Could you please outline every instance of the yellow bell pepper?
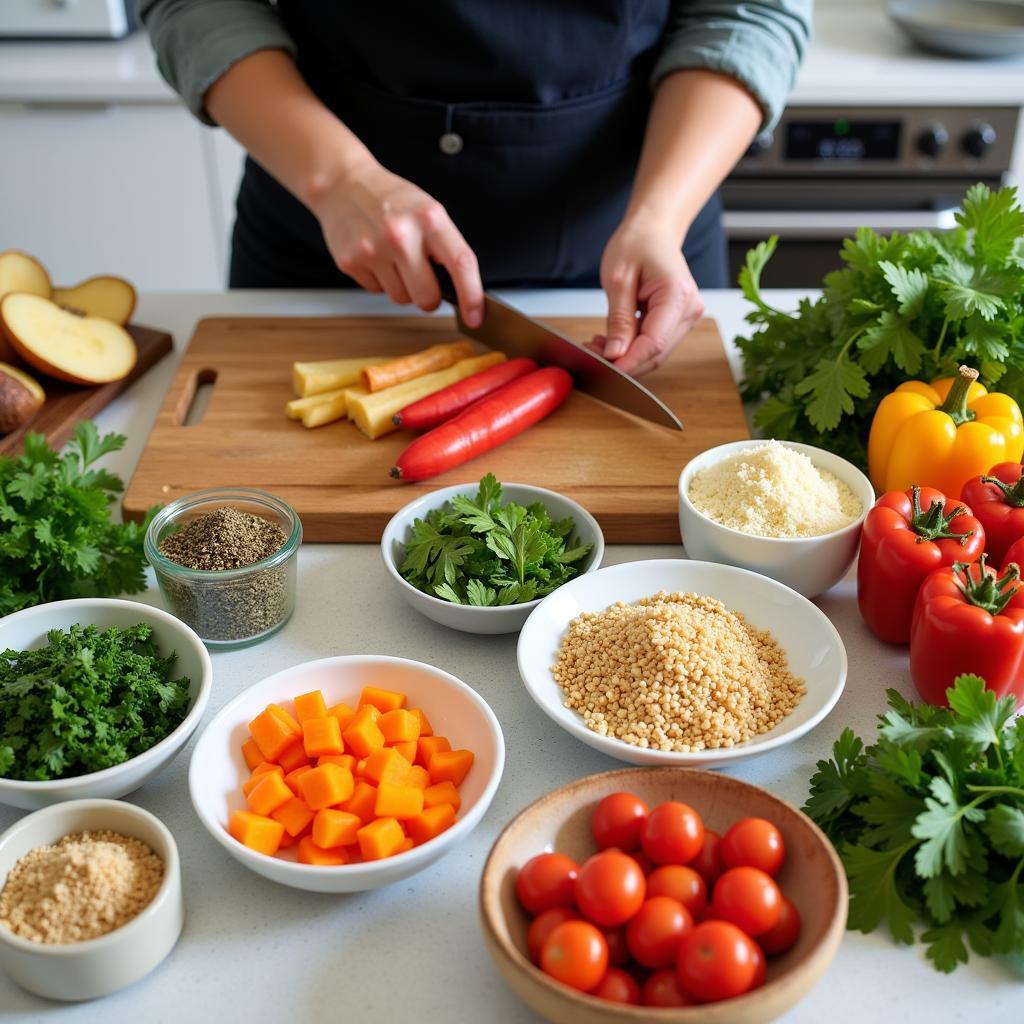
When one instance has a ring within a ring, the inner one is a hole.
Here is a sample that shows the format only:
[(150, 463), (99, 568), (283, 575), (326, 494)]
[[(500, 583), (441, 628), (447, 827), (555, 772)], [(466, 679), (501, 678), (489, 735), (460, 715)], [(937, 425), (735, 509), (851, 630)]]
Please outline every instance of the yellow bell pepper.
[(868, 444), (869, 476), (877, 491), (906, 490), (913, 485), (934, 487), (950, 498), (959, 498), (963, 485), (973, 476), (987, 473), (996, 463), (1020, 461), (1024, 450), (1024, 421), (1017, 403), (1006, 394), (990, 393), (977, 381), (978, 371), (961, 365), (958, 377), (938, 379), (930, 385), (920, 381), (907, 381), (881, 400), (871, 425)]

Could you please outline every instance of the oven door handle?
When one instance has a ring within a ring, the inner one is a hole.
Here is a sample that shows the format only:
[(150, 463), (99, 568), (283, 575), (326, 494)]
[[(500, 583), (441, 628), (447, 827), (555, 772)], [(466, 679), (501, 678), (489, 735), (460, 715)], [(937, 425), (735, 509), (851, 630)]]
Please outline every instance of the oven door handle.
[(906, 211), (875, 210), (835, 211), (726, 210), (723, 216), (724, 229), (732, 237), (762, 237), (772, 234), (785, 238), (833, 238), (851, 235), (860, 227), (869, 227), (880, 233), (922, 230), (940, 231), (955, 227), (956, 206), (938, 210)]

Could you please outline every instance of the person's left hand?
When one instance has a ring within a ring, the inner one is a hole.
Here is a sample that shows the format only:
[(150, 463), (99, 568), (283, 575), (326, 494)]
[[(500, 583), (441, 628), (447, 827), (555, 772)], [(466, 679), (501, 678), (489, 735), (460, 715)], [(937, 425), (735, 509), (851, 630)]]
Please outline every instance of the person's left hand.
[(667, 224), (657, 224), (638, 218), (626, 218), (607, 243), (600, 266), (600, 280), (608, 298), (607, 332), (595, 336), (587, 346), (629, 374), (639, 376), (660, 366), (704, 312), (704, 306), (682, 253), (679, 238)]

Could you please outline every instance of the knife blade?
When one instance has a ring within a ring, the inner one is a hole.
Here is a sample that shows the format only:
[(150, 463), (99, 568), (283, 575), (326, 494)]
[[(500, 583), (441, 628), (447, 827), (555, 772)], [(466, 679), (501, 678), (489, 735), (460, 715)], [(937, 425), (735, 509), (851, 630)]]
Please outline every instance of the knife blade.
[(607, 404), (660, 425), (681, 431), (684, 425), (673, 412), (643, 385), (605, 359), (547, 325), (531, 318), (488, 292), (484, 295), (484, 317), (480, 327), (470, 327), (462, 320), (450, 281), (442, 268), (438, 268), (443, 297), (454, 305), (460, 333), (513, 357), (530, 357), (539, 364), (560, 366), (570, 372), (578, 389)]

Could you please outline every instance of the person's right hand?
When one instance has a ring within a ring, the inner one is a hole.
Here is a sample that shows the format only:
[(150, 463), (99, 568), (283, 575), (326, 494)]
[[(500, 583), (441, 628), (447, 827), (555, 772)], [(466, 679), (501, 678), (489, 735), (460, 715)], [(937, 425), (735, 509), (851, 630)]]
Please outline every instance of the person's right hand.
[(442, 205), (421, 189), (369, 159), (331, 183), (316, 199), (312, 209), (320, 222), (327, 246), (339, 269), (370, 292), (384, 292), (398, 304), (413, 303), (427, 312), (438, 308), (442, 294), (430, 259), (445, 267), (452, 278), (463, 320), (470, 326), (479, 326), (483, 313), (483, 290), (476, 257)]

